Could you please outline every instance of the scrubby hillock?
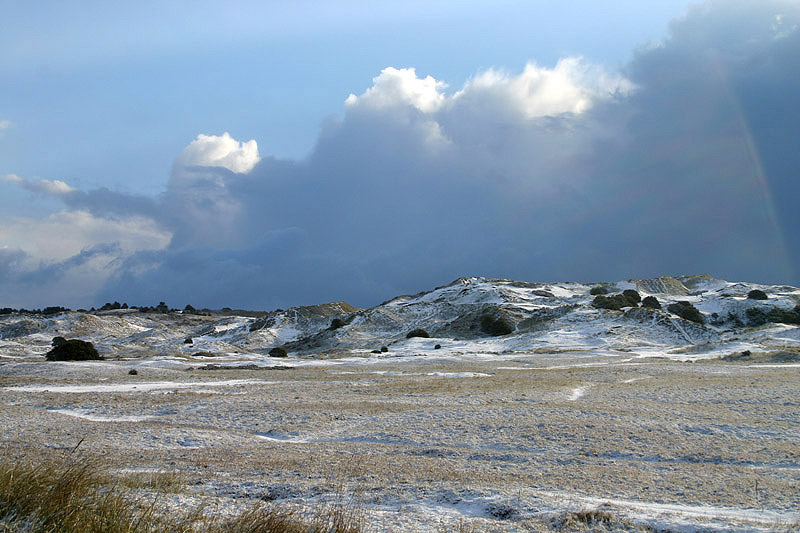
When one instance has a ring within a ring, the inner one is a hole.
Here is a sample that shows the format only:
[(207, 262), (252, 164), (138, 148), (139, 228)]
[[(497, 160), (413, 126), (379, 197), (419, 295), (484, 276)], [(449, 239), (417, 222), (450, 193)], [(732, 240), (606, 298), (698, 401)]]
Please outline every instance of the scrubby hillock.
[[(208, 314), (172, 310), (162, 313), (127, 310), (123, 314), (63, 312), (52, 316), (11, 313), (0, 315), (0, 350), (7, 355), (44, 355), (53, 336), (89, 338), (105, 357), (179, 356), (189, 358), (197, 352), (213, 353), (220, 357), (241, 355), (266, 356), (277, 347), (286, 351), (288, 356), (334, 354), (372, 355), (375, 350), (381, 356), (430, 353), (436, 348), (438, 354), (488, 353), (560, 350), (606, 350), (647, 353), (666, 353), (698, 344), (702, 350), (751, 343), (767, 346), (775, 331), (784, 343), (800, 342), (795, 328), (800, 322), (800, 289), (787, 286), (769, 286), (743, 282), (733, 283), (703, 275), (592, 283), (559, 282), (535, 283), (467, 276), (429, 291), (396, 297), (370, 309), (357, 309), (343, 302), (276, 310), (267, 313), (218, 311)], [(424, 330), (429, 337), (407, 335), (414, 330)]]

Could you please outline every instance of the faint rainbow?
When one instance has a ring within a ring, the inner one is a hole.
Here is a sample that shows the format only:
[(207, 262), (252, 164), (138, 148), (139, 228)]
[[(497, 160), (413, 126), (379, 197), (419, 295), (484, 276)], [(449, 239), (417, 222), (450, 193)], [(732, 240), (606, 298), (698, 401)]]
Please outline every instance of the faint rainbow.
[(747, 120), (739, 97), (730, 87), (727, 77), (722, 69), (718, 66), (716, 73), (735, 112), (735, 117), (747, 154), (752, 165), (752, 169), (755, 175), (755, 185), (763, 200), (766, 213), (780, 247), (779, 255), (785, 269), (785, 274), (794, 279), (795, 275), (794, 269), (790, 260), (785, 233), (779, 217), (773, 195), (769, 185), (758, 148)]

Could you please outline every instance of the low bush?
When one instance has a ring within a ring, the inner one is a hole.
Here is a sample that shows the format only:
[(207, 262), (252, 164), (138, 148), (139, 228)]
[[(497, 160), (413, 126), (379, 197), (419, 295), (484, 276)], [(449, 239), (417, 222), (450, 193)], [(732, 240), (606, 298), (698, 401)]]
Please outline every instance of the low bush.
[(776, 308), (771, 309), (767, 315), (767, 317), (770, 322), (800, 325), (800, 305), (798, 305), (792, 310)]
[(621, 294), (610, 296), (599, 295), (595, 297), (592, 303), (592, 306), (602, 309), (617, 310), (630, 306), (630, 302)]
[(763, 291), (761, 290), (756, 289), (749, 291), (749, 292), (747, 296), (748, 299), (759, 300), (767, 300), (768, 298), (767, 294)]
[(76, 339), (65, 340), (61, 341), (62, 337), (56, 337), (53, 342), (54, 346), (46, 355), (47, 361), (73, 361), (96, 360), (102, 359), (101, 357), (91, 342), (84, 341)]
[(678, 301), (678, 302), (671, 304), (667, 307), (668, 311), (679, 316), (684, 319), (700, 324), (704, 324), (705, 320), (701, 312), (689, 302), (685, 301)]
[(646, 296), (642, 301), (641, 305), (646, 308), (657, 309), (662, 309), (661, 305), (657, 298), (653, 296)]
[(766, 312), (762, 309), (757, 307), (753, 307), (746, 309), (745, 313), (747, 320), (747, 325), (751, 327), (756, 327), (764, 325), (768, 322), (768, 316)]
[(384, 353), (388, 352), (388, 348), (387, 346), (383, 346), (380, 348), (380, 352)]
[(496, 318), (490, 315), (484, 315), (481, 319), (480, 328), (482, 332), (492, 336), (500, 336), (507, 335), (513, 332), (515, 328), (505, 319), (501, 317), (500, 318)]
[(634, 307), (638, 305), (641, 301), (641, 297), (639, 293), (635, 290), (631, 289), (627, 289), (623, 291), (622, 296), (629, 302), (629, 306)]
[(596, 286), (591, 288), (590, 290), (590, 294), (593, 295), (604, 295), (608, 293), (608, 289), (604, 286), (600, 285), (601, 286)]
[(346, 322), (340, 318), (334, 318), (331, 322), (329, 329), (331, 330), (335, 330), (340, 328), (346, 325)]
[(268, 352), (270, 357), (283, 358), (288, 357), (288, 353), (287, 352), (284, 348), (280, 347), (274, 347)]
[(425, 330), (421, 328), (417, 328), (412, 330), (407, 333), (406, 338), (413, 338), (415, 337), (428, 338), (430, 337), (429, 333)]

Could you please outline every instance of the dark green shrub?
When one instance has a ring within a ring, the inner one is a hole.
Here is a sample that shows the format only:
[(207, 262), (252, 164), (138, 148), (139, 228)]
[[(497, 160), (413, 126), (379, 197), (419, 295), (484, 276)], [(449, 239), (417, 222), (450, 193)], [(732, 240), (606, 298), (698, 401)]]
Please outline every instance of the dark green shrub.
[(70, 309), (59, 306), (48, 306), (43, 309), (42, 312), (43, 315), (51, 315), (58, 314), (60, 313), (70, 311), (68, 310)]
[(604, 286), (596, 286), (591, 288), (590, 293), (592, 295), (604, 295), (608, 293), (608, 289)]
[(623, 307), (630, 306), (630, 302), (621, 293), (616, 295), (610, 296), (599, 295), (595, 297), (592, 303), (592, 306), (602, 309), (619, 310)]
[(284, 348), (280, 347), (274, 347), (268, 352), (270, 357), (283, 358), (288, 357), (288, 353), (287, 352)]
[(329, 329), (331, 330), (335, 330), (344, 326), (346, 323), (345, 321), (339, 318), (334, 318), (331, 322)]
[(388, 347), (386, 346), (382, 346), (380, 349), (381, 352), (384, 353), (388, 352)]
[(799, 325), (800, 323), (800, 304), (791, 310), (776, 308), (771, 309), (767, 315), (767, 317), (770, 322), (779, 323)]
[(184, 341), (184, 344), (193, 344), (193, 339), (191, 337), (187, 337)]
[(64, 337), (60, 336), (57, 336), (52, 339), (51, 344), (53, 347), (57, 347), (62, 345), (66, 343), (67, 341)]
[(702, 314), (690, 302), (684, 301), (678, 301), (678, 302), (671, 304), (667, 307), (668, 311), (677, 315), (686, 320), (692, 321), (700, 324), (704, 324), (705, 320)]
[(653, 296), (646, 296), (642, 301), (642, 307), (654, 309), (662, 309), (661, 305), (657, 298)]
[(132, 369), (127, 373), (130, 375), (138, 375), (138, 371), (136, 369)]
[(436, 344), (434, 347), (434, 349), (439, 350), (437, 349), (441, 349), (441, 345), (440, 344)]
[(756, 289), (749, 291), (747, 298), (749, 299), (760, 300), (767, 300), (768, 298), (767, 294), (763, 291)]
[(490, 315), (484, 315), (481, 319), (481, 331), (492, 336), (501, 336), (509, 334), (514, 331), (514, 327), (503, 318), (495, 318)]
[(629, 306), (634, 307), (638, 306), (639, 302), (641, 301), (641, 297), (639, 293), (635, 290), (631, 289), (627, 289), (623, 291), (622, 296), (629, 302)]
[(76, 339), (69, 339), (53, 347), (46, 355), (47, 361), (71, 361), (98, 360), (102, 359), (97, 351), (91, 342), (84, 341)]
[(419, 328), (417, 328), (407, 333), (406, 338), (420, 337), (425, 338), (429, 338), (430, 336), (426, 330)]
[(767, 313), (763, 309), (756, 307), (750, 307), (746, 311), (747, 322), (748, 326), (755, 327), (760, 326), (765, 324), (769, 321)]

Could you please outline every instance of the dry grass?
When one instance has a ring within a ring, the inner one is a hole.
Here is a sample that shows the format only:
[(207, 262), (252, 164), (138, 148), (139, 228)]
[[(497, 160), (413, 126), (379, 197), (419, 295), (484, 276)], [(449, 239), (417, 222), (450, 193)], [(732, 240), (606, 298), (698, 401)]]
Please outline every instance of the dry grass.
[[(158, 496), (184, 486), (183, 478), (171, 473), (138, 473), (117, 478), (115, 484), (110, 484), (111, 478), (89, 462), (68, 457), (62, 460), (47, 460), (36, 465), (29, 462), (11, 461), (5, 458), (0, 462), (0, 533), (31, 533), (70, 532), (93, 533), (144, 533), (159, 532), (182, 533), (318, 533), (335, 531), (339, 533), (359, 533), (363, 529), (364, 511), (359, 498), (346, 496), (340, 491), (330, 503), (322, 505), (314, 512), (307, 513), (259, 503), (230, 519), (215, 519), (204, 516), (201, 505), (183, 513), (170, 512), (169, 516), (155, 512)], [(155, 498), (147, 501), (133, 495), (135, 488), (156, 492)]]
[(655, 531), (650, 527), (641, 527), (627, 520), (621, 518), (607, 511), (599, 509), (590, 509), (592, 510), (566, 511), (554, 519), (551, 524), (554, 529), (558, 531), (593, 531), (598, 532), (609, 531)]
[(66, 460), (60, 464), (47, 462), (35, 466), (31, 464), (0, 464), (0, 522), (4, 531), (46, 532), (57, 531), (108, 532), (113, 533), (158, 531), (158, 519), (146, 508), (141, 508), (127, 500), (113, 488), (103, 486), (102, 478), (89, 463)]
[(186, 475), (176, 472), (146, 471), (148, 472), (127, 472), (114, 478), (114, 481), (121, 486), (128, 489), (140, 489), (162, 493), (178, 493), (183, 492), (186, 486)]

